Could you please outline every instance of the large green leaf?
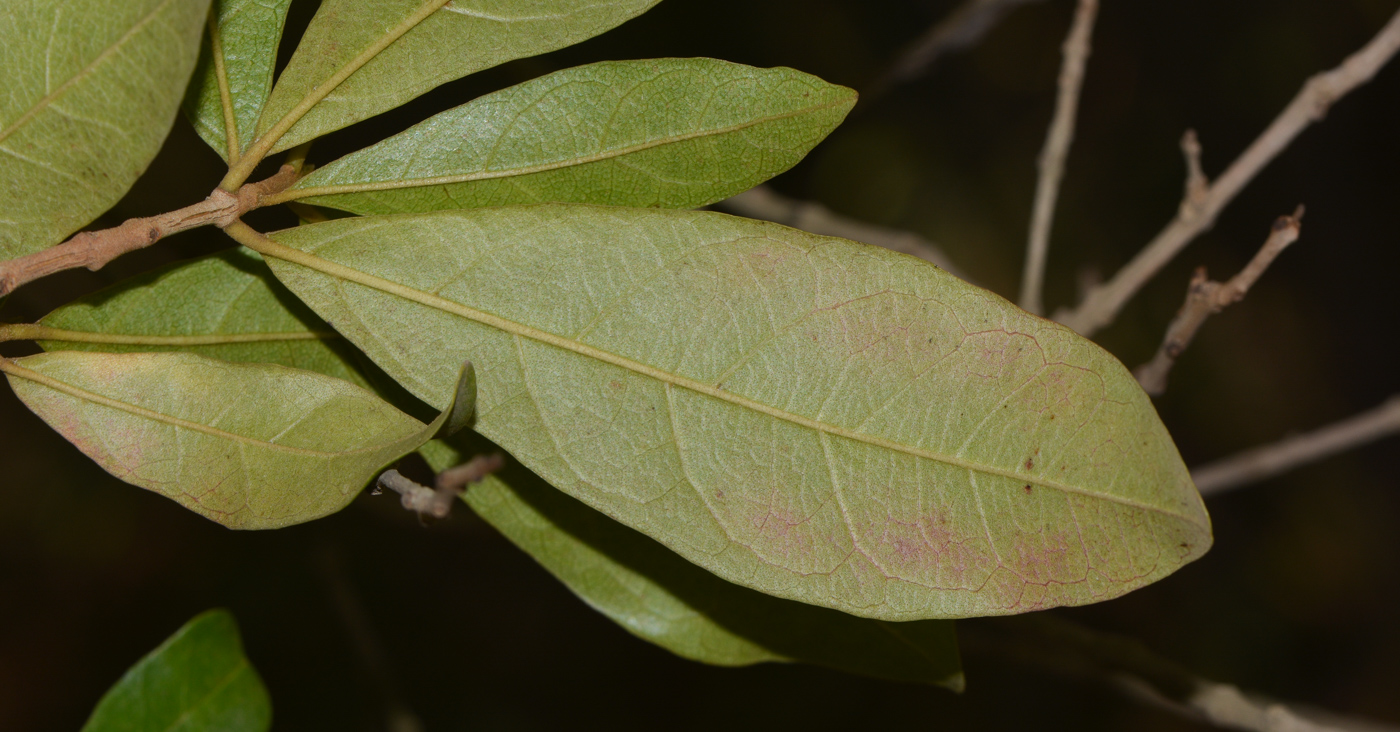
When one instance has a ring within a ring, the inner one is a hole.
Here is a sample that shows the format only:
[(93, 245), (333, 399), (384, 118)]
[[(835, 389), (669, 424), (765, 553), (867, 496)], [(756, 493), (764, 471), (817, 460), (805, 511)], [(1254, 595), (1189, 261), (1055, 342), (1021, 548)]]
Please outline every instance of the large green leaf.
[(59, 242), (115, 204), (150, 163), (168, 133), (194, 63), (209, 0), (68, 0), (11, 0), (0, 14), (0, 74), (5, 93), (0, 94), (0, 260), (38, 251)]
[(448, 401), (456, 363), (469, 356), (481, 375), (479, 430), (554, 485), (726, 579), (776, 595), (890, 621), (1009, 613), (1109, 599), (1162, 577), (1203, 553), (1211, 543), (1208, 517), (1170, 438), (1138, 383), (1112, 356), (1070, 331), (904, 254), (760, 222), (703, 212), (546, 205), (337, 220), (279, 232), (274, 241), (234, 232), (264, 253), (279, 278), (411, 391), (434, 405)]
[(272, 714), (268, 693), (244, 653), (236, 624), (229, 612), (215, 609), (197, 616), (131, 668), (102, 698), (84, 727), (82, 732), (260, 732), (269, 728)]
[[(686, 658), (716, 665), (738, 666), (770, 661), (803, 661), (868, 676), (941, 685), (961, 691), (963, 680), (952, 621), (932, 620), (897, 623), (859, 618), (841, 612), (777, 598), (721, 580), (637, 532), (627, 528), (553, 488), (517, 464), (469, 487), (463, 498), (474, 511), (563, 582), (584, 601), (633, 634)], [(436, 439), (420, 450), (438, 472), (464, 461), (468, 455)]]
[(650, 8), (660, 0), (391, 0), (324, 0), (294, 55), (271, 94), (257, 131), (260, 137), (269, 133), (279, 139), (272, 151), (286, 149), (400, 105), (441, 84), (513, 59), (535, 55), (576, 43), (610, 29)]
[(272, 363), (329, 375), (369, 388), (364, 369), (356, 362), (357, 352), (330, 327), (276, 281), (256, 253), (239, 248), (191, 261), (177, 263), (117, 284), (61, 307), (43, 318), (33, 333), (21, 331), (23, 336), (39, 339), (44, 350), (76, 350), (120, 353), (162, 351), (183, 351), (239, 363)]
[(184, 102), (184, 108), (199, 135), (227, 161), (234, 162), (253, 140), (261, 112), (271, 90), (278, 47), (291, 0), (214, 0), (209, 33), (210, 42), (203, 47), (193, 81)]
[(855, 92), (790, 69), (760, 69), (709, 59), (663, 59), (601, 63), (561, 71), (481, 98), (438, 115), (394, 137), (320, 168), (274, 200), (300, 199), (361, 214), (385, 214), (554, 201), (688, 209), (723, 200), (790, 168), (840, 123), (855, 101)]
[(0, 362), (16, 394), (26, 405), (106, 470), (126, 482), (160, 493), (225, 526), (241, 529), (275, 528), (318, 518), (344, 508), (384, 465), (421, 446), (452, 419), (455, 427), (463, 418), (456, 406), (472, 404), (475, 382), (463, 377), (442, 416), (426, 426), (367, 391), (342, 380), (270, 364), (232, 364), (187, 353), (106, 354), (65, 351)]

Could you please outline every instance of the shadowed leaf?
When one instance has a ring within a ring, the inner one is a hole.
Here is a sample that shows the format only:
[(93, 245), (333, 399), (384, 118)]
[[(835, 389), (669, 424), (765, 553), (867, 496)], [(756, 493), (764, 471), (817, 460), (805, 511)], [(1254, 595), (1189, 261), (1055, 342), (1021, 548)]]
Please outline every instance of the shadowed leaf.
[(113, 688), (103, 696), (82, 732), (145, 732), (150, 731), (209, 732), (262, 732), (270, 727), (272, 713), (267, 691), (244, 654), (235, 621), (227, 611), (213, 610), (197, 616), (126, 672)]
[(21, 401), (115, 477), (169, 497), (189, 509), (233, 529), (275, 528), (323, 517), (346, 506), (383, 466), (422, 445), (457, 415), (456, 397), (467, 378), (462, 376), (441, 417), (425, 426), (364, 389), (331, 377), (269, 364), (232, 364), (187, 353), (104, 354), (63, 351), (0, 363)]
[(1177, 451), (1146, 395), (1119, 362), (1089, 341), (914, 258), (878, 248), (714, 213), (547, 205), (338, 220), (279, 232), (262, 249), (277, 276), (401, 383), (432, 405), (446, 404), (459, 361), (470, 356), (480, 377), (478, 430), (562, 490), (731, 581), (775, 595), (887, 620), (1002, 614), (1106, 600), (1161, 578), (1204, 552), (1211, 543), (1208, 517)]
[(164, 351), (183, 351), (231, 362), (272, 363), (328, 375), (369, 388), (369, 382), (356, 360), (357, 352), (317, 316), (276, 281), (256, 253), (240, 248), (191, 261), (182, 262), (130, 279), (59, 308), (38, 322), (44, 328), (62, 330), (66, 333), (40, 332), (35, 334), (44, 350), (73, 350), (120, 353)]
[(504, 62), (565, 47), (604, 32), (649, 9), (660, 0), (392, 0), (324, 0), (272, 93), (258, 128), (259, 137), (284, 124), (295, 122), (271, 150), (283, 150), (398, 106), (439, 85)]
[(200, 55), (193, 82), (184, 101), (184, 109), (199, 135), (228, 162), (230, 157), (230, 122), (234, 135), (235, 158), (253, 141), (260, 114), (271, 90), (278, 47), (291, 0), (213, 0), (214, 25)]
[(45, 0), (8, 1), (0, 18), (0, 68), (6, 91), (0, 98), (0, 259), (13, 258), (55, 245), (114, 205), (137, 179), (157, 153), (169, 131), (199, 50), (199, 38), (209, 0), (72, 0), (62, 3)]
[(553, 201), (690, 209), (727, 198), (790, 168), (839, 124), (856, 100), (854, 91), (790, 69), (760, 69), (709, 59), (662, 59), (603, 63), (565, 70), (492, 94), (440, 114), (392, 138), (320, 168), (278, 199), (300, 199), (361, 214), (384, 214)]
[[(773, 597), (725, 581), (687, 561), (647, 537), (612, 520), (544, 483), (541, 479), (514, 463), (469, 488), (463, 497), (473, 510), (568, 586), (583, 601), (635, 635), (688, 659), (719, 665), (738, 666), (771, 661), (801, 661), (875, 677), (940, 685), (961, 691), (963, 680), (952, 621), (933, 620), (896, 623), (859, 618), (837, 611)], [(436, 439), (420, 449), (434, 470), (441, 471), (465, 461), (470, 455)]]

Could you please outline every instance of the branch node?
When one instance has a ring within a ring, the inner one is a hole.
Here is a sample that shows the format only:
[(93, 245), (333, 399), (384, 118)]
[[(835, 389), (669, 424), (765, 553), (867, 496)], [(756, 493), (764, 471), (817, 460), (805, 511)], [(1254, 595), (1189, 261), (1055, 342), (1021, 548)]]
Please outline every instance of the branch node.
[(1203, 170), (1201, 159), (1203, 151), (1195, 129), (1187, 129), (1181, 141), (1181, 148), (1187, 164), (1187, 174), (1183, 199), (1180, 205), (1179, 215), (1184, 220), (1192, 220), (1203, 213), (1210, 191), (1210, 182)]
[(245, 185), (235, 194), (217, 188), (203, 201), (181, 209), (152, 217), (130, 219), (115, 227), (98, 231), (79, 232), (61, 244), (0, 263), (0, 296), (4, 296), (20, 286), (44, 276), (65, 270), (81, 267), (96, 271), (123, 254), (146, 247), (169, 235), (210, 224), (225, 229), (246, 213), (262, 205), (264, 199), (289, 187), (297, 178), (295, 168), (285, 164), (276, 174), (263, 181)]

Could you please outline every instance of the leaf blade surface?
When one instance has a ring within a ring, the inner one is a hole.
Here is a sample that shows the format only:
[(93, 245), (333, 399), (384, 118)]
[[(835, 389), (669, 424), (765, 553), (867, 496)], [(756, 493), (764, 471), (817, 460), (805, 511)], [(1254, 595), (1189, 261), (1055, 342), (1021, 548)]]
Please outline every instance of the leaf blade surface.
[(443, 83), (513, 59), (535, 55), (576, 43), (612, 28), (650, 8), (660, 0), (388, 0), (370, 3), (353, 0), (324, 1), (270, 96), (257, 134), (261, 137), (291, 115), (297, 120), (271, 149), (283, 150), (398, 106)]
[[(230, 162), (231, 144), (234, 159), (253, 142), (260, 115), (271, 91), (278, 48), (291, 0), (213, 0), (213, 27), (209, 33), (215, 42), (204, 45), (195, 72), (195, 78), (184, 100), (184, 110), (198, 133), (226, 162)], [(232, 121), (233, 141), (228, 133)]]
[(659, 59), (643, 61), (604, 62), (560, 71), (484, 97), (439, 114), (394, 137), (319, 168), (276, 199), (295, 199), (363, 214), (389, 214), (549, 201), (689, 209), (725, 199), (790, 168), (838, 125), (855, 101), (855, 92), (790, 69), (761, 69), (709, 59)]
[[(467, 489), (462, 499), (478, 514), (573, 591), (583, 601), (636, 636), (686, 658), (715, 665), (740, 666), (764, 662), (805, 662), (878, 678), (939, 685), (961, 691), (963, 680), (952, 621), (919, 621), (897, 624), (867, 619), (766, 595), (725, 581), (687, 561), (647, 537), (601, 515), (513, 463)], [(450, 444), (435, 440), (420, 450), (438, 472), (467, 460), (455, 438)]]
[(136, 0), (130, 2), (22, 0), (7, 7), (0, 25), (0, 68), (4, 68), (6, 91), (0, 102), (0, 259), (15, 258), (56, 244), (115, 204), (154, 158), (169, 131), (198, 52), (200, 34), (209, 0)]
[(760, 222), (707, 213), (549, 205), (338, 220), (276, 233), (269, 263), (279, 278), (408, 389), (432, 404), (441, 404), (452, 382), (450, 363), (469, 356), (477, 365), (481, 388), (478, 429), (551, 483), (730, 581), (783, 597), (886, 620), (1001, 614), (1108, 599), (1160, 578), (1203, 553), (1212, 541), (1204, 507), (1151, 403), (1122, 365), (1089, 341), (909, 256)]
[(262, 732), (271, 726), (271, 706), (268, 693), (245, 655), (234, 618), (225, 610), (213, 610), (197, 616), (131, 668), (103, 697), (83, 728), (83, 732), (126, 732), (132, 730), (178, 730), (182, 732), (220, 731), (231, 732)]
[(0, 363), (19, 399), (56, 430), (115, 477), (168, 497), (194, 512), (234, 529), (268, 529), (312, 520), (343, 509), (384, 465), (418, 448), (440, 430), (455, 410), (450, 405), (434, 423), (426, 426), (371, 393), (339, 379), (271, 364), (233, 364), (188, 353), (103, 354), (62, 350)]

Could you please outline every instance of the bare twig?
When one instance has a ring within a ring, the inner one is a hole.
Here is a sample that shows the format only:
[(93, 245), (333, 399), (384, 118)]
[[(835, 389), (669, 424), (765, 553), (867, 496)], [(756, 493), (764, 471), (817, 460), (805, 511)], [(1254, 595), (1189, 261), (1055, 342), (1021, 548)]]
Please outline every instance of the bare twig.
[(1369, 43), (1335, 68), (1310, 78), (1287, 107), (1269, 126), (1197, 200), (1188, 198), (1173, 221), (1130, 262), (1101, 287), (1093, 291), (1075, 310), (1058, 312), (1054, 318), (1087, 337), (1113, 321), (1125, 303), (1167, 263), (1198, 235), (1212, 226), (1219, 214), (1258, 173), (1293, 141), (1307, 127), (1323, 118), (1332, 105), (1345, 95), (1366, 82), (1400, 50), (1400, 10)]
[(1188, 347), (1198, 330), (1210, 316), (1243, 299), (1248, 291), (1279, 254), (1300, 236), (1303, 207), (1299, 206), (1292, 216), (1283, 216), (1276, 220), (1265, 243), (1247, 266), (1226, 283), (1208, 280), (1205, 267), (1199, 267), (1191, 280), (1185, 302), (1169, 326), (1164, 341), (1152, 360), (1136, 369), (1134, 374), (1145, 391), (1154, 396), (1162, 394), (1165, 390), (1169, 373), (1182, 352)]
[(427, 514), (437, 518), (445, 518), (450, 512), (454, 499), (471, 483), (477, 482), (504, 466), (504, 459), (500, 454), (477, 455), (464, 464), (445, 471), (437, 476), (435, 489), (421, 485), (407, 478), (395, 470), (388, 470), (379, 477), (374, 494), (379, 494), (380, 489), (386, 488), (400, 494), (403, 507), (420, 515)]
[(494, 454), (473, 456), (467, 463), (443, 471), (436, 477), (435, 484), (438, 493), (456, 494), (463, 491), (468, 484), (479, 482), (487, 476), (504, 467), (504, 458), (499, 454)]
[(423, 723), (405, 701), (396, 681), (397, 676), (365, 606), (335, 545), (324, 544), (319, 553), (319, 566), (321, 573), (374, 691), (381, 698), (386, 732), (423, 732)]
[(38, 278), (64, 270), (83, 267), (96, 271), (120, 255), (146, 247), (169, 235), (207, 225), (226, 227), (247, 212), (260, 206), (264, 198), (288, 187), (296, 180), (296, 172), (291, 166), (283, 166), (275, 175), (263, 181), (245, 185), (235, 194), (217, 188), (203, 201), (181, 209), (152, 217), (130, 219), (116, 227), (104, 230), (78, 233), (63, 243), (16, 259), (0, 262), (0, 297)]
[(1121, 636), (1098, 632), (1063, 619), (1051, 613), (1037, 613), (1016, 617), (971, 622), (960, 626), (960, 635), (967, 653), (989, 652), (1060, 674), (1112, 685), (1133, 697), (1182, 716), (1217, 727), (1262, 732), (1302, 732), (1395, 730), (1368, 721), (1348, 719), (1332, 714), (1319, 714), (1295, 705), (1286, 705), (1239, 691), (1237, 687), (1202, 678), (1179, 664), (1155, 654), (1140, 642)]
[(1062, 48), (1063, 60), (1058, 82), (1058, 95), (1055, 111), (1039, 161), (1039, 176), (1033, 210), (1021, 291), (1021, 308), (1038, 315), (1043, 312), (1042, 294), (1045, 268), (1054, 213), (1067, 157), (1074, 135), (1078, 104), (1090, 48), (1091, 37), (1099, 5), (1098, 0), (1079, 0), (1073, 22)]
[(1202, 495), (1212, 495), (1275, 476), (1305, 464), (1311, 463), (1392, 435), (1400, 434), (1400, 395), (1396, 395), (1378, 407), (1311, 432), (1289, 437), (1276, 443), (1256, 448), (1197, 468), (1192, 471), (1192, 477)]
[(891, 89), (926, 73), (941, 56), (970, 48), (980, 41), (1006, 14), (1017, 7), (1041, 0), (966, 0), (941, 21), (930, 28), (913, 43), (907, 49), (891, 67), (862, 91), (861, 102), (867, 104)]
[(737, 215), (774, 222), (820, 235), (836, 236), (863, 242), (921, 258), (962, 279), (968, 280), (938, 247), (915, 233), (865, 223), (834, 213), (821, 204), (788, 198), (765, 186), (760, 186), (715, 204), (717, 208)]

